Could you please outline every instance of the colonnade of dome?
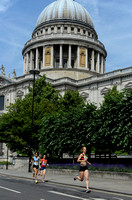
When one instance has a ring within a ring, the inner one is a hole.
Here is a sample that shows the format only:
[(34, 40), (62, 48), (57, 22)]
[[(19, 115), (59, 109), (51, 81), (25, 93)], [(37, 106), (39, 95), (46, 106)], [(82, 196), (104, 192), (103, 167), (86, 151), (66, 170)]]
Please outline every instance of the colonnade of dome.
[[(79, 70), (92, 72), (100, 74), (103, 74), (105, 70), (105, 61), (107, 53), (103, 44), (98, 40), (98, 36), (94, 28), (93, 23), (89, 15), (85, 9), (79, 4), (72, 0), (57, 0), (44, 9), (44, 10), (40, 15), (37, 22), (37, 25), (32, 34), (32, 39), (27, 42), (24, 47), (23, 52), (24, 64), (23, 69), (23, 73), (26, 74), (32, 69), (37, 69), (45, 73), (49, 69), (59, 70), (60, 69), (66, 70), (70, 69), (75, 70)], [(54, 14), (51, 14), (47, 18), (46, 14), (47, 10), (51, 13), (53, 9)], [(60, 4), (57, 2), (60, 2), (62, 10), (59, 15)], [(79, 14), (77, 15), (76, 9), (79, 9)], [(81, 16), (82, 20), (79, 20), (79, 16)], [(69, 4), (69, 8), (65, 7)], [(77, 17), (73, 18), (73, 15), (75, 15)], [(56, 8), (54, 10), (53, 4)], [(72, 16), (71, 10), (73, 12)]]

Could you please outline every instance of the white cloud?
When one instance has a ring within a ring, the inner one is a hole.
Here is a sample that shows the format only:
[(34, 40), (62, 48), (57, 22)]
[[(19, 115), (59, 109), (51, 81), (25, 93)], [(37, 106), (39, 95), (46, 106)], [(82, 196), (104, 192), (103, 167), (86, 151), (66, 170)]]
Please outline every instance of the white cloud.
[(10, 7), (17, 1), (15, 0), (0, 0), (0, 12), (6, 12), (8, 9)]

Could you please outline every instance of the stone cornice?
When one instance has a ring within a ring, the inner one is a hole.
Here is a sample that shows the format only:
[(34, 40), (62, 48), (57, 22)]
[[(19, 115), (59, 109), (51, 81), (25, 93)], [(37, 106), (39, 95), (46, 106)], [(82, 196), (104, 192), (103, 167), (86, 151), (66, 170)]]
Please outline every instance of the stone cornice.
[(25, 52), (27, 49), (27, 51), (32, 49), (36, 47), (48, 45), (59, 44), (65, 44), (82, 45), (86, 47), (90, 47), (91, 44), (91, 48), (93, 48), (97, 49), (98, 46), (98, 50), (102, 50), (106, 58), (107, 54), (107, 53), (103, 44), (98, 40), (93, 39), (88, 37), (89, 36), (85, 36), (73, 34), (60, 34), (56, 33), (44, 36), (41, 36), (37, 38), (29, 40), (25, 45), (22, 51), (23, 56)]
[(128, 76), (132, 76), (132, 67), (128, 68), (125, 68), (121, 70), (117, 70), (109, 73), (103, 74), (105, 75), (93, 76), (91, 77), (86, 79), (78, 80), (74, 80), (70, 78), (64, 77), (65, 78), (56, 79), (58, 80), (47, 79), (47, 81), (49, 81), (54, 87), (59, 86), (64, 84), (66, 85), (70, 85), (76, 88), (85, 87), (92, 84), (96, 84), (107, 81), (112, 80), (119, 78), (127, 77)]
[(38, 29), (42, 28), (47, 25), (56, 25), (58, 23), (69, 23), (72, 24), (70, 23), (78, 25), (82, 25), (91, 29), (96, 33), (95, 29), (93, 27), (86, 23), (82, 21), (73, 20), (69, 19), (54, 19), (56, 20), (52, 20), (42, 23), (35, 28), (34, 31), (36, 31)]

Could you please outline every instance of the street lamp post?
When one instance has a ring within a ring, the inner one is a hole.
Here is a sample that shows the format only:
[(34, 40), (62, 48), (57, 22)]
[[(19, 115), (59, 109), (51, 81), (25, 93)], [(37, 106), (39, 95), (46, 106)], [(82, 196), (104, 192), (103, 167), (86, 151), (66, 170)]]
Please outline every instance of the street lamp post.
[(6, 166), (6, 170), (8, 170), (8, 146), (7, 148), (7, 161)]
[[(39, 70), (35, 69), (28, 71), (31, 72), (29, 73), (33, 75), (33, 91), (32, 104), (32, 133), (33, 131), (34, 117), (34, 95), (35, 81), (35, 75), (37, 75), (41, 72)], [(29, 172), (31, 172), (31, 168), (30, 170), (31, 165), (31, 163), (30, 165), (32, 153), (31, 146), (31, 134), (30, 137), (30, 149), (29, 162)]]

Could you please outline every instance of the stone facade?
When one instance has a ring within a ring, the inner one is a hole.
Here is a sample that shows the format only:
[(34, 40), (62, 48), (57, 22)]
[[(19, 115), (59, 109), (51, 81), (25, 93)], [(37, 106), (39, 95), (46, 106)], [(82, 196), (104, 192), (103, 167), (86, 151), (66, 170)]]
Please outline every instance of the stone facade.
[[(23, 98), (28, 92), (29, 86), (32, 86), (33, 80), (33, 75), (30, 74), (30, 70), (36, 69), (40, 71), (40, 75), (36, 75), (36, 79), (45, 74), (47, 78), (47, 81), (51, 83), (55, 89), (59, 90), (62, 95), (69, 89), (78, 91), (83, 98), (87, 101), (96, 103), (98, 107), (103, 100), (105, 93), (115, 85), (117, 85), (117, 89), (120, 91), (124, 88), (132, 88), (132, 67), (122, 69), (107, 73), (105, 73), (105, 62), (107, 53), (103, 44), (98, 40), (98, 36), (96, 32), (91, 18), (86, 10), (79, 4), (72, 0), (57, 0), (44, 9), (38, 18), (37, 25), (32, 33), (32, 37), (24, 46), (22, 51), (23, 59), (23, 75), (19, 77), (16, 76), (15, 70), (13, 77), (14, 78), (6, 77), (3, 64), (1, 68), (0, 83), (0, 114), (7, 112), (6, 108), (18, 98)], [(7, 150), (5, 145), (0, 143), (0, 159), (6, 159)], [(8, 153), (12, 156), (12, 152)]]

